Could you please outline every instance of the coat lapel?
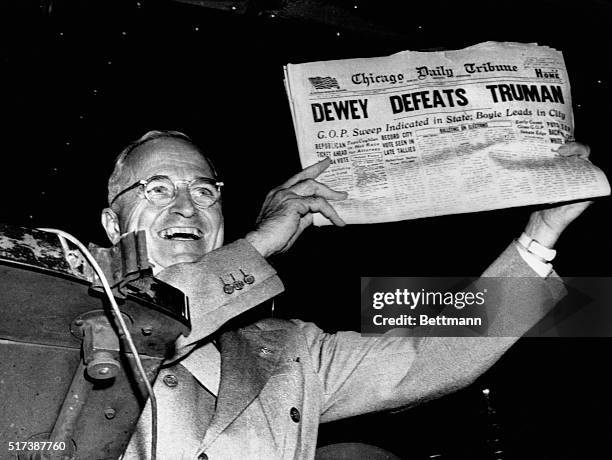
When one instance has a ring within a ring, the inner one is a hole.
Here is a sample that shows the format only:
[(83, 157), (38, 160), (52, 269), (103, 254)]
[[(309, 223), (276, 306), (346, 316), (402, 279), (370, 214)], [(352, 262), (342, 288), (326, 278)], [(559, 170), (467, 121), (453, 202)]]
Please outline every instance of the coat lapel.
[(220, 339), (221, 357), (221, 378), (216, 410), (213, 420), (205, 435), (204, 442), (206, 446), (210, 445), (226, 427), (234, 421), (259, 394), (269, 379), (283, 361), (282, 357), (286, 341), (287, 331), (281, 329), (268, 331), (253, 328), (228, 332), (222, 335)]

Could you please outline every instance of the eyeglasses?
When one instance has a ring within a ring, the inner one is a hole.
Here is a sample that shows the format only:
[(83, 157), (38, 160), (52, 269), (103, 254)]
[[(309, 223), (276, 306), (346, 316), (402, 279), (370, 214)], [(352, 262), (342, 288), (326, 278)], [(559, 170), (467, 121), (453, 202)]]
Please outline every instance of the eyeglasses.
[(171, 203), (175, 200), (177, 193), (177, 184), (182, 183), (187, 184), (190, 195), (195, 205), (201, 208), (208, 208), (215, 204), (219, 199), (221, 195), (221, 187), (225, 184), (214, 179), (202, 177), (194, 179), (190, 181), (182, 180), (174, 182), (168, 177), (163, 175), (155, 175), (148, 179), (139, 181), (118, 193), (113, 199), (110, 204), (111, 206), (122, 194), (141, 186), (146, 199), (155, 206), (162, 207)]

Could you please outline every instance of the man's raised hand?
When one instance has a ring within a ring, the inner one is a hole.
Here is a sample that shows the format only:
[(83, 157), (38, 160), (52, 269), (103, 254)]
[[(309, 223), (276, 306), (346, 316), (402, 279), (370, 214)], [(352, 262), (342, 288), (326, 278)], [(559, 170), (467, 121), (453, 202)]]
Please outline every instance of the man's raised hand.
[[(546, 247), (552, 248), (561, 234), (569, 224), (579, 216), (592, 202), (591, 200), (582, 200), (572, 202), (548, 206), (532, 213), (526, 228), (525, 233)], [(557, 152), (560, 156), (588, 159), (590, 154), (590, 148), (586, 145), (575, 142), (571, 142), (560, 146)]]
[(306, 168), (279, 186), (271, 190), (267, 195), (257, 220), (257, 228), (246, 235), (246, 239), (265, 257), (284, 251), (290, 248), (305, 228), (312, 224), (314, 213), (320, 213), (337, 226), (344, 226), (345, 222), (340, 217), (331, 205), (328, 200), (342, 200), (347, 198), (348, 193), (336, 191), (315, 180), (332, 162), (327, 158)]

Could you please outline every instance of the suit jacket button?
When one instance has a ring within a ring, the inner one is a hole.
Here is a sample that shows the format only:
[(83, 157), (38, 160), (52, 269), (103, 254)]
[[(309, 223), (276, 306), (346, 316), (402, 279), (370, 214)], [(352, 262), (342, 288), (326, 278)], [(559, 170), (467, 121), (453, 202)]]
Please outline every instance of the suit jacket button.
[(290, 410), (290, 416), (293, 422), (298, 423), (300, 420), (300, 413), (298, 409), (294, 407), (293, 406)]
[(203, 452), (198, 455), (197, 460), (209, 460), (209, 458), (207, 454)]
[(236, 290), (240, 290), (244, 288), (244, 282), (242, 281), (237, 280), (233, 282), (233, 286)]
[(178, 380), (176, 376), (172, 374), (168, 374), (163, 377), (163, 382), (169, 387), (174, 387), (178, 385)]
[(234, 286), (231, 284), (224, 284), (224, 285), (223, 289), (226, 294), (232, 294), (234, 291)]
[(253, 284), (255, 280), (255, 277), (251, 274), (249, 274), (245, 273), (241, 268), (240, 271), (242, 273), (243, 277), (243, 282), (247, 284)]

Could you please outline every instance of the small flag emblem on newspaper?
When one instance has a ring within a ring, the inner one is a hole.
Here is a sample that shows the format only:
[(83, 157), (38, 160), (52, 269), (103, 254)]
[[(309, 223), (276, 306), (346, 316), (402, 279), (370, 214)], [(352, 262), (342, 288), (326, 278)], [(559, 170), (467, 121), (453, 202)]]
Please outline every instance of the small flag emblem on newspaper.
[(308, 79), (315, 89), (319, 90), (330, 89), (340, 89), (337, 79), (332, 77), (308, 77)]

